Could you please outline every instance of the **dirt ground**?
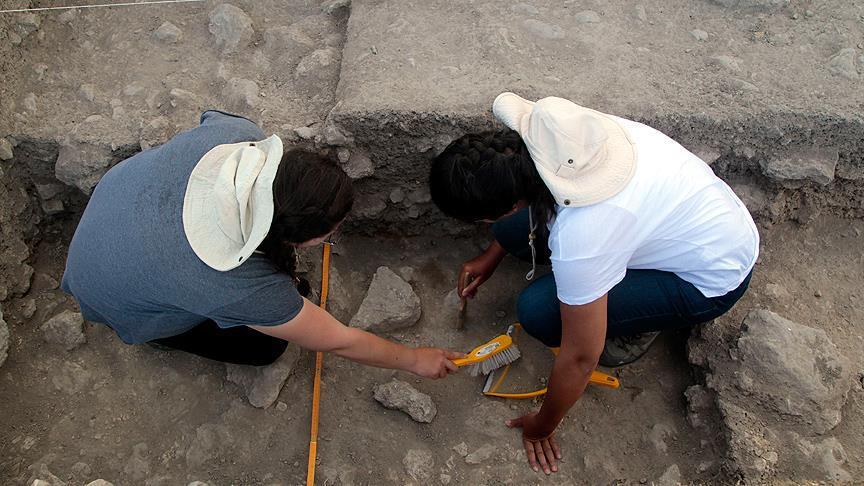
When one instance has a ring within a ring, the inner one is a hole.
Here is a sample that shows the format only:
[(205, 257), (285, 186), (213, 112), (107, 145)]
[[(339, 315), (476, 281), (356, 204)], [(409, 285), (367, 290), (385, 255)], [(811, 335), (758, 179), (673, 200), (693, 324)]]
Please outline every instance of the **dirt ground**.
[[(87, 324), (87, 343), (68, 354), (42, 342), (37, 328), (41, 320), (72, 303), (54, 288), (64, 266), (64, 235), (75, 222), (69, 220), (40, 246), (36, 258), (37, 277), (28, 297), (36, 297), (39, 309), (32, 319), (21, 319), (17, 307), (25, 299), (14, 299), (4, 307), (14, 337), (9, 359), (0, 372), (0, 411), (4, 424), (0, 432), (0, 476), (10, 483), (24, 484), (44, 463), (52, 474), (75, 485), (100, 477), (118, 484), (180, 484), (197, 479), (212, 484), (302, 484), (305, 476), (309, 426), (313, 356), (306, 353), (278, 397), (287, 409), (250, 407), (236, 386), (226, 381), (224, 365), (180, 353), (124, 344), (102, 325)], [(591, 388), (566, 419), (558, 434), (565, 454), (559, 474), (546, 478), (527, 469), (516, 434), (502, 423), (536, 406), (534, 402), (484, 398), (480, 393), (483, 379), (460, 375), (436, 382), (385, 370), (366, 368), (333, 356), (326, 358), (323, 376), (319, 484), (412, 484), (401, 463), (407, 449), (428, 449), (435, 458), (435, 476), (447, 475), (454, 484), (635, 484), (656, 481), (673, 463), (679, 467), (684, 482), (719, 485), (730, 481), (719, 468), (723, 444), (718, 434), (695, 434), (686, 421), (685, 387), (697, 382), (684, 353), (686, 334), (666, 335), (641, 362), (614, 371), (624, 385), (618, 390)], [(847, 356), (859, 356), (864, 349), (860, 295), (864, 254), (863, 222), (825, 218), (804, 229), (792, 222), (763, 229), (763, 251), (750, 291), (726, 319), (740, 319), (752, 308), (767, 307), (805, 324), (824, 329)], [(462, 261), (475, 253), (481, 240), (422, 237), (403, 239), (346, 238), (337, 245), (333, 261), (339, 287), (331, 289), (335, 306), (349, 312), (356, 309), (376, 268), (382, 264), (408, 275), (425, 308), (419, 324), (393, 337), (407, 344), (444, 346), (465, 351), (505, 329), (515, 318), (515, 298), (523, 284), (525, 265), (508, 259), (471, 304), (465, 331), (453, 330), (452, 313), (440, 306)], [(399, 411), (387, 411), (371, 398), (373, 385), (388, 381), (394, 374), (434, 398), (439, 413), (431, 424), (418, 424)], [(864, 478), (863, 397), (860, 387), (853, 389), (836, 433), (848, 452), (851, 476)], [(513, 388), (539, 387), (551, 360), (538, 345), (526, 343)], [(463, 442), (471, 452), (490, 443), (496, 447), (492, 459), (470, 466), (452, 448)], [(667, 432), (660, 445), (650, 432), (658, 425)], [(768, 284), (780, 285), (785, 291), (765, 291)]]
[[(292, 143), (330, 147), (349, 160), (364, 152), (375, 173), (358, 178), (357, 228), (376, 232), (375, 220), (411, 229), (412, 237), (346, 235), (334, 249), (330, 309), (346, 323), (358, 308), (378, 266), (386, 265), (409, 281), (422, 301), (423, 315), (416, 325), (391, 336), (402, 343), (468, 350), (505, 330), (516, 318), (515, 302), (528, 266), (508, 258), (470, 306), (465, 330), (453, 329), (454, 310), (443, 305), (461, 262), (475, 255), (488, 238), (484, 229), (472, 237), (442, 236), (420, 176), (433, 149), (470, 127), (486, 126), (493, 91), (505, 87), (535, 93), (571, 95), (589, 103), (659, 121), (668, 132), (706, 145), (717, 172), (743, 178), (762, 234), (761, 256), (749, 291), (738, 305), (714, 324), (736, 329), (752, 309), (768, 309), (806, 326), (822, 329), (853, 363), (855, 378), (839, 425), (831, 432), (846, 448), (845, 470), (857, 481), (864, 480), (864, 310), (864, 221), (837, 217), (861, 215), (861, 165), (860, 68), (862, 6), (792, 0), (788, 9), (721, 11), (718, 4), (784, 4), (779, 2), (713, 0), (670, 11), (662, 1), (610, 7), (599, 1), (496, 4), (465, 4), (461, 21), (440, 29), (436, 4), (405, 2), (403, 11), (384, 1), (355, 1), (356, 17), (339, 1), (290, 0), (286, 2), (239, 0), (231, 2), (251, 17), (251, 30), (234, 53), (219, 49), (209, 29), (210, 15), (221, 1), (137, 10), (82, 10), (73, 15), (0, 18), (0, 139), (12, 140), (15, 153), (2, 177), (22, 177), (10, 185), (44, 222), (23, 225), (21, 238), (33, 246), (28, 262), (36, 270), (29, 291), (1, 303), (11, 336), (9, 357), (0, 370), (0, 484), (28, 484), (36, 477), (80, 485), (101, 477), (117, 485), (171, 485), (202, 481), (210, 485), (293, 485), (305, 483), (314, 356), (305, 351), (273, 407), (253, 408), (220, 364), (180, 353), (124, 344), (102, 324), (85, 323), (87, 343), (70, 352), (44, 342), (39, 327), (58, 312), (76, 305), (57, 288), (83, 196), (75, 188), (41, 199), (33, 184), (54, 183), (57, 146), (71, 139), (118, 155), (157, 143), (194, 124), (202, 108), (218, 107), (245, 114)], [(335, 485), (424, 484), (675, 484), (676, 467), (684, 484), (730, 484), (737, 480), (724, 467), (726, 440), (718, 416), (703, 431), (688, 424), (685, 389), (706, 379), (687, 359), (688, 332), (664, 334), (642, 360), (612, 372), (622, 381), (621, 390), (590, 388), (558, 430), (564, 456), (559, 474), (547, 478), (528, 469), (517, 434), (503, 422), (538, 406), (538, 402), (483, 398), (482, 379), (461, 374), (439, 382), (362, 366), (331, 356), (325, 359), (317, 484)], [(785, 160), (773, 150), (801, 143), (833, 148), (830, 186), (762, 174), (762, 164)], [(439, 411), (432, 423), (420, 424), (398, 411), (386, 410), (372, 398), (372, 387), (396, 376), (432, 397)], [(523, 339), (524, 356), (513, 369), (514, 389), (540, 388), (552, 361), (547, 350)], [(432, 477), (421, 482), (409, 477), (402, 462), (408, 450), (426, 450), (435, 458)], [(340, 112), (358, 140), (340, 141), (325, 129), (328, 115)], [(487, 25), (492, 37), (473, 34), (481, 14), (515, 26)], [(793, 485), (810, 479), (782, 466), (774, 481)], [(458, 450), (474, 451), (492, 447), (490, 459), (469, 465)], [(318, 253), (305, 254), (313, 282), (320, 276)], [(166, 21), (180, 31), (176, 39), (155, 37)], [(554, 49), (562, 24), (574, 49)], [(600, 23), (574, 16), (590, 8), (602, 14)], [(39, 212), (61, 201), (65, 205), (52, 216)], [(452, 78), (464, 93), (453, 97), (447, 80)], [(417, 14), (436, 17), (412, 29)], [(0, 0), (0, 9), (29, 3)], [(0, 258), (11, 244), (0, 240)], [(431, 34), (454, 44), (430, 42)]]

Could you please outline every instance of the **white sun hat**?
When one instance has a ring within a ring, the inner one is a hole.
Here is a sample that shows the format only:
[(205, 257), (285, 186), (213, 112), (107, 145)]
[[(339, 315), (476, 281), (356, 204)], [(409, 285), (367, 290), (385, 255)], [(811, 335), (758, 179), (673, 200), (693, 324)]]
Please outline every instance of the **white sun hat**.
[(217, 271), (227, 271), (237, 267), (247, 260), (265, 238), (270, 228), (274, 213), (273, 182), (283, 154), (283, 144), (278, 136), (274, 135), (262, 141), (218, 145), (209, 151), (198, 161), (190, 176), (185, 193), (182, 218), (185, 235), (194, 252), (206, 264)]
[(578, 105), (565, 99), (554, 97), (543, 98), (535, 103), (524, 99), (513, 93), (506, 92), (497, 96), (493, 103), (493, 113), (497, 119), (520, 134), (542, 179), (550, 190), (557, 204), (566, 207), (579, 207), (598, 203), (620, 192), (632, 178), (636, 165), (636, 155), (635, 148), (624, 128), (610, 116)]

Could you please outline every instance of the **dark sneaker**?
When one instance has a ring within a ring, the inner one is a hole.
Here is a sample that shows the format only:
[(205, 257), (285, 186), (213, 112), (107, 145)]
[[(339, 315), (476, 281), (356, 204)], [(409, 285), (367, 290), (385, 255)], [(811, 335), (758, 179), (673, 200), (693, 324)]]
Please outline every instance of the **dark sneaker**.
[(606, 367), (619, 367), (634, 362), (643, 356), (660, 333), (659, 331), (611, 338), (606, 340), (604, 349), (599, 360), (599, 364)]

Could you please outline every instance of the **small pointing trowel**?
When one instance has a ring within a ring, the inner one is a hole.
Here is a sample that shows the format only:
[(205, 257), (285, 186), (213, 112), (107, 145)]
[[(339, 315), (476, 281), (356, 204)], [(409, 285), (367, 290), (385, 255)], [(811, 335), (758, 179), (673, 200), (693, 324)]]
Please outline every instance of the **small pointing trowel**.
[[(460, 295), (459, 296), (460, 302), (455, 325), (456, 329), (460, 330), (464, 329), (467, 311), (467, 297)], [(461, 274), (460, 279), (460, 288), (463, 289), (470, 283), (470, 274), (467, 272)]]

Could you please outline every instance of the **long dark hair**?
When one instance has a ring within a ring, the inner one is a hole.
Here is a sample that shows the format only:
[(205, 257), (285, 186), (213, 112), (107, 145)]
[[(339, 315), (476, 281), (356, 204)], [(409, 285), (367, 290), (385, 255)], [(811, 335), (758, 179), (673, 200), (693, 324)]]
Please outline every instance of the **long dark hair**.
[(329, 159), (313, 152), (296, 149), (284, 153), (279, 165), (273, 185), (274, 211), (273, 220), (268, 234), (258, 249), (266, 255), (278, 269), (296, 278), (296, 254), (294, 245), (328, 234), (345, 218), (352, 208), (354, 195), (351, 179)]
[(497, 219), (509, 212), (518, 201), (525, 200), (531, 205), (534, 218), (537, 222), (539, 231), (545, 232), (546, 223), (555, 216), (555, 200), (539, 175), (524, 143), (518, 133), (509, 129), (465, 135), (454, 141), (433, 160), (430, 173), (430, 192), (433, 200), (440, 210), (449, 216), (468, 222)]

